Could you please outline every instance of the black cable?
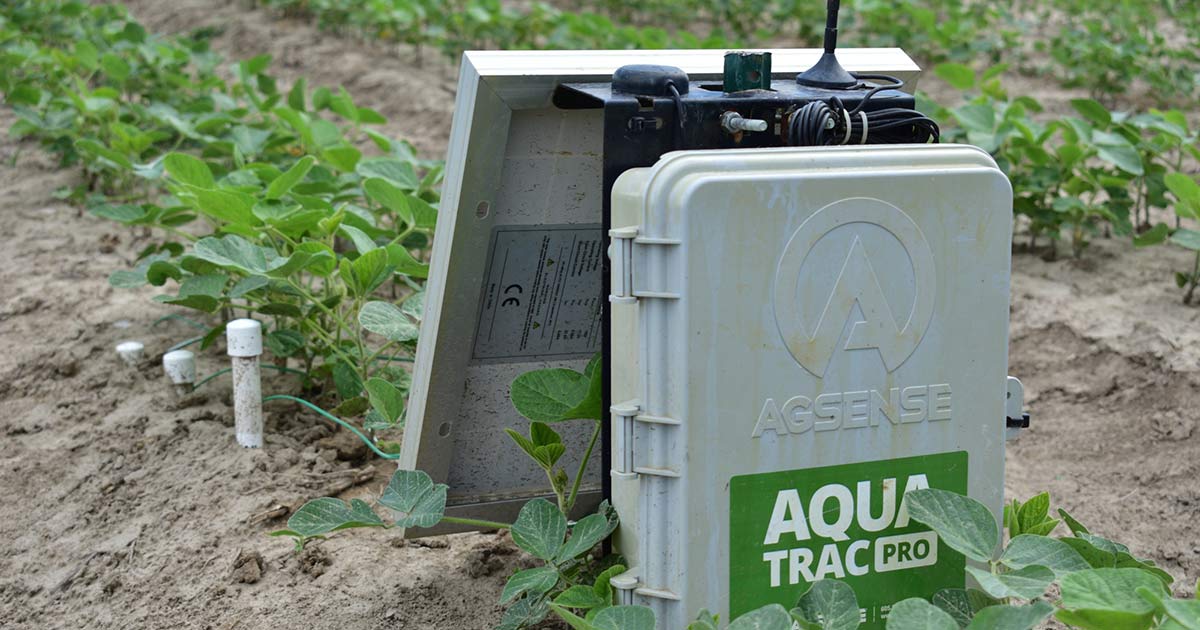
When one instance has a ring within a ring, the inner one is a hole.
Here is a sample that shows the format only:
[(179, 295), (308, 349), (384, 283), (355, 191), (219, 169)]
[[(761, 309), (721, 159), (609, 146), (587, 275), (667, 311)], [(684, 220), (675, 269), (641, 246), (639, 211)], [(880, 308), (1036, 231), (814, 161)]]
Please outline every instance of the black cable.
[(855, 109), (847, 111), (839, 97), (810, 102), (792, 113), (788, 126), (788, 142), (793, 146), (821, 146), (855, 144), (890, 144), (939, 142), (940, 130), (936, 122), (915, 110), (895, 107), (869, 111), (864, 109), (872, 97), (883, 90), (903, 88), (904, 82), (889, 75), (855, 74), (854, 78), (865, 81), (860, 87), (870, 85), (865, 80), (888, 81), (889, 83), (872, 85)]

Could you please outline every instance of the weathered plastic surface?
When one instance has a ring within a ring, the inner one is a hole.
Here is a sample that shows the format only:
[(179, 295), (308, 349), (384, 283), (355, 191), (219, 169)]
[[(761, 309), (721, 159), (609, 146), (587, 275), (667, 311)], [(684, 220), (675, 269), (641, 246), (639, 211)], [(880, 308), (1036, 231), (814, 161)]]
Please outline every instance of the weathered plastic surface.
[[(673, 153), (651, 168), (630, 170), (617, 181), (613, 196), (614, 237), (636, 226), (631, 258), (631, 304), (615, 298), (613, 321), (614, 444), (629, 444), (629, 453), (614, 452), (614, 501), (622, 519), (617, 548), (630, 558), (636, 583), (630, 600), (654, 607), (661, 627), (682, 627), (702, 606), (729, 616), (772, 593), (771, 576), (789, 596), (804, 586), (789, 583), (792, 574), (868, 580), (905, 580), (917, 585), (945, 580), (953, 554), (943, 547), (941, 565), (871, 556), (871, 540), (835, 535), (828, 541), (838, 557), (818, 559), (761, 546), (779, 538), (778, 524), (810, 532), (770, 511), (775, 491), (764, 500), (753, 492), (779, 482), (777, 471), (799, 488), (811, 479), (834, 478), (818, 508), (840, 508), (836, 483), (855, 489), (856, 474), (878, 495), (862, 522), (881, 510), (893, 529), (907, 523), (904, 552), (936, 544), (878, 498), (902, 499), (904, 485), (961, 488), (999, 514), (1002, 509), (1011, 231), (1011, 187), (988, 155), (971, 146), (909, 146)], [(869, 627), (881, 627), (886, 606), (860, 590)], [(808, 513), (814, 539), (828, 515)], [(871, 481), (872, 470), (889, 479)], [(741, 493), (731, 510), (731, 492)]]

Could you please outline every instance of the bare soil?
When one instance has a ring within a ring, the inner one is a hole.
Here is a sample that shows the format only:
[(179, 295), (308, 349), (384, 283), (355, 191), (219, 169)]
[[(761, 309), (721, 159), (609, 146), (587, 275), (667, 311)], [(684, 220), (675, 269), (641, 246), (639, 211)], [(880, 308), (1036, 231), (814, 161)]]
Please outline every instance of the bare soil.
[[(8, 507), (0, 528), (0, 626), (7, 628), (258, 628), (291, 627), (362, 629), (490, 628), (501, 613), (496, 601), (506, 575), (528, 563), (502, 534), (470, 534), (407, 542), (381, 530), (331, 538), (296, 556), (287, 541), (266, 537), (304, 500), (323, 495), (370, 498), (380, 493), (392, 468), (315, 418), (286, 406), (269, 406), (266, 448), (242, 451), (233, 443), (231, 403), (219, 384), (180, 400), (169, 394), (157, 363), (165, 348), (196, 333), (178, 320), (153, 325), (162, 312), (148, 307), (149, 291), (112, 290), (105, 279), (110, 270), (127, 267), (144, 244), (144, 237), (57, 201), (52, 193), (76, 177), (29, 144), (0, 142), (0, 452), (0, 485)], [(1200, 577), (1200, 355), (1200, 309), (1183, 305), (1170, 273), (1191, 263), (1185, 253), (1164, 248), (1136, 251), (1124, 240), (1098, 239), (1082, 261), (1047, 262), (1017, 246), (1013, 261), (1011, 372), (1025, 381), (1033, 425), (1009, 450), (1006, 484), (1011, 496), (1024, 497), (1045, 489), (1096, 532), (1125, 542), (1178, 577), (1181, 595)], [(231, 59), (270, 52), (285, 83), (302, 74), (313, 84), (344, 84), (361, 104), (377, 108), (392, 121), (387, 132), (411, 139), (429, 157), (442, 156), (450, 125), (454, 69), (441, 58), (426, 58), (420, 66), (406, 52), (321, 33), (309, 25), (229, 0), (134, 0), (126, 4), (149, 27), (164, 34), (217, 25), (216, 48)], [(118, 364), (112, 347), (130, 337), (146, 343), (147, 359), (135, 369)], [(211, 373), (227, 362), (218, 350), (201, 355), (200, 373)], [(271, 376), (264, 390), (286, 391), (288, 380)], [(12, 123), (11, 113), (0, 110), (0, 128)]]

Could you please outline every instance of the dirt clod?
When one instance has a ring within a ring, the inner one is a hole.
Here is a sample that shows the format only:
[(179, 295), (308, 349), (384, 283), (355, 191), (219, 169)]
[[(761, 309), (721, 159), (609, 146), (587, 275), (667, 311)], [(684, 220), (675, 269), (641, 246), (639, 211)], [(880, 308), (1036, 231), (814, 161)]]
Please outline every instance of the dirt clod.
[(249, 551), (241, 550), (235, 560), (231, 573), (231, 582), (245, 584), (253, 584), (258, 582), (264, 573), (265, 567), (264, 559), (260, 553), (256, 551)]
[(333, 564), (333, 560), (329, 553), (320, 547), (316, 546), (308, 546), (298, 557), (299, 567), (300, 571), (314, 578), (319, 577), (325, 573), (328, 567)]

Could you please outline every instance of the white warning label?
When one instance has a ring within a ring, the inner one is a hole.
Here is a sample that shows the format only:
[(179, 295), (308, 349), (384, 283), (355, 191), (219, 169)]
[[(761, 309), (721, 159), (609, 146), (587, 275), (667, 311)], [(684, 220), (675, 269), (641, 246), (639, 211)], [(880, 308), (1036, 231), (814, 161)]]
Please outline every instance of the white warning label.
[(600, 225), (502, 226), (493, 230), (473, 357), (482, 360), (501, 360), (591, 355), (600, 349), (603, 233)]

